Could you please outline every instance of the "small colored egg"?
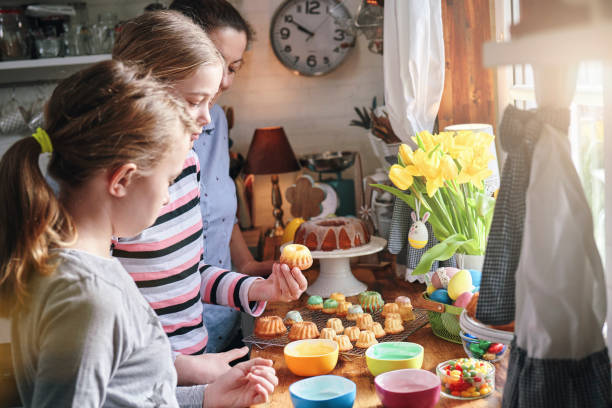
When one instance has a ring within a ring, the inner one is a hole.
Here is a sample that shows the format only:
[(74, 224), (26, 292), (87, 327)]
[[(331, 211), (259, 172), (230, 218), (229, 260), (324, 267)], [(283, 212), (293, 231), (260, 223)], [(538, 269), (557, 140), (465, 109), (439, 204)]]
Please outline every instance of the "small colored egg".
[(467, 270), (469, 271), (472, 278), (472, 284), (479, 287), (481, 283), (482, 273), (480, 270), (471, 269)]
[(468, 305), (471, 300), (473, 296), (473, 293), (468, 291), (463, 293), (459, 295), (453, 304), (455, 306), (464, 308)]
[(431, 295), (436, 289), (436, 287), (432, 285), (428, 285), (426, 291), (427, 295)]
[(468, 270), (459, 270), (450, 280), (448, 287), (448, 294), (452, 300), (457, 300), (458, 296), (465, 292), (471, 292), (472, 288), (472, 279), (470, 274)]
[(437, 289), (429, 296), (431, 300), (437, 302), (447, 304), (451, 304), (452, 302), (451, 298), (450, 298), (447, 290), (445, 289)]
[(500, 343), (491, 343), (488, 349), (487, 350), (489, 353), (498, 354), (503, 351), (504, 347), (504, 344)]
[(481, 358), (483, 354), (483, 350), (479, 347), (478, 343), (472, 343), (471, 345), (470, 343), (469, 349), (473, 354), (475, 358)]
[[(432, 276), (431, 280), (433, 286), (437, 289), (445, 288), (446, 289), (448, 284), (444, 284), (443, 280), (440, 276), (445, 273), (449, 280), (453, 277), (459, 270), (459, 269), (452, 267), (444, 267), (437, 269)], [(440, 275), (437, 273), (440, 272)]]

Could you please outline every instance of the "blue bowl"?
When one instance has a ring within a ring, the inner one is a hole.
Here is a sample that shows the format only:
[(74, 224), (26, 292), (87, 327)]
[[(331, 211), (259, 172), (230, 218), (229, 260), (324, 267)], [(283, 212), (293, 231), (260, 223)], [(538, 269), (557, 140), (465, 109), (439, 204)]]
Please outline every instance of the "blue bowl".
[(296, 382), (289, 386), (290, 397), (295, 408), (349, 408), (353, 407), (356, 395), (356, 384), (352, 381), (340, 376), (332, 375), (324, 375), (307, 378)]

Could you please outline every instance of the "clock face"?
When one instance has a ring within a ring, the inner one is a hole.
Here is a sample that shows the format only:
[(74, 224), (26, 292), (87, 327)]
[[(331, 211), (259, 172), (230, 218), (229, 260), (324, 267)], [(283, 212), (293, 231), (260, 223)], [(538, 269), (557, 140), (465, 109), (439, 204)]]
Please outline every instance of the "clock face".
[(351, 29), (352, 25), (352, 18), (346, 8), (341, 2), (334, 0), (287, 0), (279, 6), (271, 22), (270, 35), (272, 47), (278, 59), (288, 68), (299, 74), (308, 75), (321, 75), (329, 72), (339, 66), (354, 46), (355, 38)]

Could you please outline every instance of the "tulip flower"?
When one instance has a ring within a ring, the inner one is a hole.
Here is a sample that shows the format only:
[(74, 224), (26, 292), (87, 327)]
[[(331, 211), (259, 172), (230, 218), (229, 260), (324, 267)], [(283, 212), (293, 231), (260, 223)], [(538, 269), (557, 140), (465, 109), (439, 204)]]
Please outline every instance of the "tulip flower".
[[(432, 134), (425, 130), (412, 137), (417, 146), (413, 151), (406, 143), (400, 146), (398, 156), (399, 164), (392, 165), (389, 171), (389, 178), (397, 188), (381, 185), (376, 186), (397, 196), (415, 209), (417, 199), (430, 214), (429, 221), (440, 244), (446, 245), (445, 254), (450, 250), (475, 255), (483, 255), (486, 244), (486, 239), (492, 219), (494, 200), (484, 192), (484, 180), (492, 174), (488, 167), (488, 163), (493, 157), (489, 150), (495, 136), (480, 132), (463, 131)], [(426, 272), (431, 265), (433, 253), (440, 253), (440, 249), (431, 253), (435, 246), (423, 255), (421, 264), (415, 269), (414, 274)], [(407, 194), (405, 190), (410, 190), (411, 194)]]

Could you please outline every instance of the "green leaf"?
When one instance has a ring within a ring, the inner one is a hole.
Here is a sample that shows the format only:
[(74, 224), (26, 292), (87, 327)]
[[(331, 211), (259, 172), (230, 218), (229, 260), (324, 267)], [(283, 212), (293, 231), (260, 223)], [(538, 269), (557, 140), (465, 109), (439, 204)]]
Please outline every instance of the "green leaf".
[(447, 260), (455, 254), (458, 248), (474, 240), (472, 239), (468, 239), (462, 234), (453, 234), (443, 241), (432, 247), (423, 254), (418, 265), (412, 273), (412, 275), (420, 275), (429, 272), (434, 261), (437, 260)]

